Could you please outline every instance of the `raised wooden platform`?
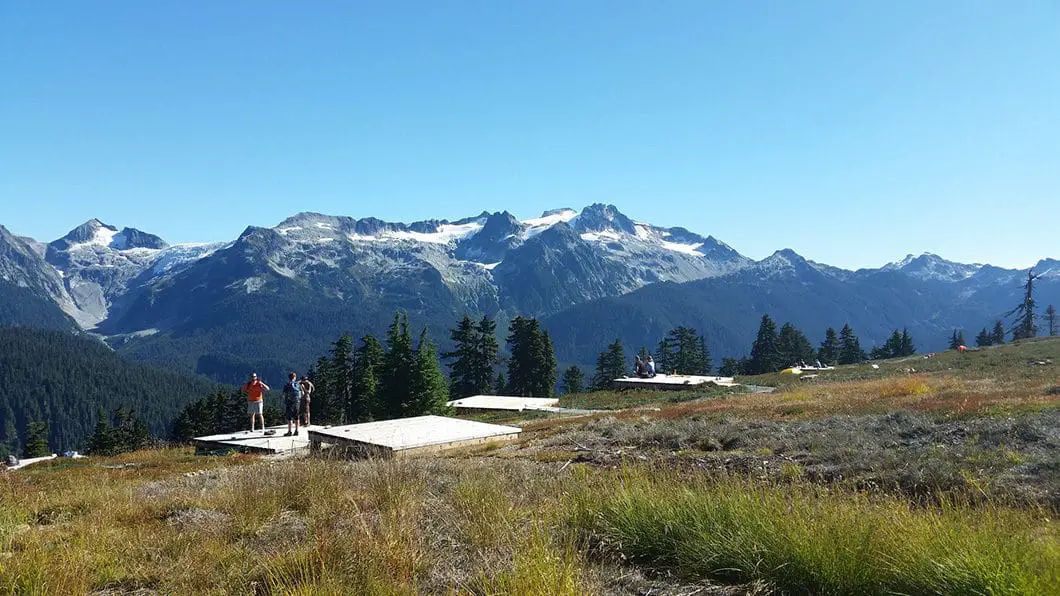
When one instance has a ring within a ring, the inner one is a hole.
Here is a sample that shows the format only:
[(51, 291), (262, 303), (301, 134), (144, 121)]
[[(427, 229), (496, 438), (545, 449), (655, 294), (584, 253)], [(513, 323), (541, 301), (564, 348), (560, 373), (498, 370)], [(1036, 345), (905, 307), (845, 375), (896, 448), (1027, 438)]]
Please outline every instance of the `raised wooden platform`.
[(636, 388), (643, 389), (678, 390), (693, 388), (709, 384), (725, 387), (738, 386), (733, 377), (702, 376), (692, 375), (671, 375), (659, 374), (654, 377), (643, 378), (637, 377), (626, 377), (613, 380), (614, 387), (622, 389)]
[(324, 428), (315, 428), (308, 434), (314, 449), (324, 445), (348, 449), (356, 455), (369, 456), (391, 456), (399, 453), (404, 454), (420, 453), (485, 443), (500, 440), (509, 440), (519, 437), (520, 428), (438, 416), (415, 417)]
[(542, 398), (484, 395), (476, 395), (447, 402), (447, 405), (460, 409), (483, 410), (505, 410), (510, 411), (537, 410), (549, 408), (557, 405), (560, 400), (553, 398)]
[[(235, 450), (239, 452), (269, 454), (287, 453), (302, 450), (309, 450), (309, 431), (322, 427), (317, 426), (307, 427), (301, 427), (299, 436), (283, 436), (287, 431), (287, 426), (271, 426), (264, 431), (256, 430), (252, 433), (248, 431), (240, 431), (201, 437), (196, 437), (193, 441), (198, 451), (208, 451)], [(272, 435), (265, 435), (265, 431), (274, 431)]]

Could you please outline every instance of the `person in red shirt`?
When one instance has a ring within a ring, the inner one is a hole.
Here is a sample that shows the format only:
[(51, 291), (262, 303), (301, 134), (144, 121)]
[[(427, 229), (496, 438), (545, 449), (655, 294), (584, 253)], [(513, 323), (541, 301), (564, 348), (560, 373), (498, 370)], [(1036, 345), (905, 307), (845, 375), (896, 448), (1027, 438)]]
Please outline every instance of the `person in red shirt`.
[(248, 413), (250, 416), (250, 431), (254, 432), (254, 425), (255, 415), (260, 416), (262, 432), (265, 430), (265, 426), (263, 414), (263, 391), (270, 390), (269, 386), (259, 380), (256, 373), (252, 373), (250, 380), (243, 386), (243, 390), (247, 393), (248, 401)]

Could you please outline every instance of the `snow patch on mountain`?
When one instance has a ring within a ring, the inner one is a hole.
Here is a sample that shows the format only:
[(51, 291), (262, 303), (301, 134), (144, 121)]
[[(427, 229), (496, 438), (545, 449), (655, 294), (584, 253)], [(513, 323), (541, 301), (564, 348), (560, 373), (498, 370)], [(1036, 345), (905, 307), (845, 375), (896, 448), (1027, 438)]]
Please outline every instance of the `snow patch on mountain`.
[(520, 223), (525, 227), (523, 234), (525, 239), (534, 236), (547, 229), (559, 223), (566, 223), (571, 221), (578, 216), (579, 212), (568, 208), (545, 211), (541, 217), (524, 220)]

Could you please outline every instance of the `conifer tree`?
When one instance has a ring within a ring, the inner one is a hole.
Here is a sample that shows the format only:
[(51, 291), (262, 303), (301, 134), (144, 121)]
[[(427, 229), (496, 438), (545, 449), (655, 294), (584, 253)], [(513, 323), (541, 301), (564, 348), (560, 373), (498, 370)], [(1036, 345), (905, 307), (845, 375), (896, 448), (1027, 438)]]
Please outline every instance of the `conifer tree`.
[(574, 365), (570, 365), (564, 372), (562, 380), (563, 390), (565, 394), (577, 394), (583, 391), (584, 376), (580, 368)]
[(477, 387), (475, 380), (477, 376), (476, 365), (476, 354), (479, 344), (475, 324), (466, 313), (455, 329), (450, 329), (450, 338), (455, 346), (453, 350), (442, 354), (442, 358), (453, 361), (449, 364), (450, 374), (450, 391), (454, 399), (461, 398), (482, 393)]
[(1033, 282), (1040, 276), (1034, 274), (1032, 270), (1028, 272), (1028, 277), (1024, 286), (1025, 292), (1025, 296), (1022, 303), (1005, 316), (1016, 315), (1012, 331), (1012, 337), (1013, 341), (1036, 337), (1037, 329), (1035, 322), (1036, 317), (1035, 310), (1035, 302), (1033, 298)]
[(114, 449), (114, 439), (107, 415), (101, 406), (97, 413), (97, 423), (93, 434), (89, 441), (88, 452), (94, 455), (108, 455), (112, 453)]
[(840, 346), (836, 331), (831, 327), (827, 327), (825, 334), (825, 340), (820, 344), (820, 348), (817, 355), (817, 359), (826, 366), (834, 364), (838, 361)]
[(766, 313), (762, 318), (756, 339), (752, 346), (750, 358), (748, 365), (748, 374), (760, 374), (777, 371), (782, 368), (780, 351), (778, 344), (778, 337), (775, 324)]
[(542, 356), (538, 361), (538, 370), (536, 376), (539, 381), (537, 389), (541, 396), (546, 397), (550, 397), (554, 394), (557, 381), (557, 368), (558, 364), (555, 356), (553, 344), (548, 330), (541, 333)]
[(662, 373), (669, 373), (675, 370), (673, 355), (667, 338), (663, 338), (658, 344), (654, 358), (657, 372)]
[(720, 376), (733, 377), (743, 374), (744, 359), (740, 359), (727, 357), (722, 359), (722, 364), (718, 371)]
[(14, 413), (10, 406), (5, 405), (4, 409), (0, 414), (0, 459), (6, 458), (9, 455), (16, 455), (19, 451), (19, 441), (16, 422)]
[(504, 395), (507, 390), (507, 381), (503, 371), (498, 371), (496, 379), (494, 383), (494, 395)]
[(900, 349), (900, 356), (910, 356), (916, 354), (916, 348), (911, 336), (907, 328), (903, 328), (901, 336)]
[(387, 332), (383, 370), (379, 393), (380, 409), (383, 418), (400, 418), (408, 408), (409, 400), (409, 381), (412, 377), (415, 364), (415, 356), (406, 312), (399, 312)]
[(838, 364), (855, 364), (861, 362), (866, 359), (866, 354), (862, 349), (858, 338), (849, 325), (847, 324), (840, 330), (839, 339), (839, 346), (840, 344)]
[(788, 321), (782, 326), (777, 339), (777, 345), (779, 353), (779, 361), (782, 366), (794, 365), (814, 361), (814, 351), (812, 345), (803, 333)]
[(992, 334), (992, 345), (1001, 345), (1005, 343), (1005, 331), (1003, 323), (1001, 320), (997, 320), (995, 323)]
[(354, 354), (354, 369), (352, 381), (351, 399), (345, 417), (347, 421), (354, 423), (370, 421), (385, 416), (380, 404), (379, 395), (380, 386), (384, 363), (384, 350), (382, 345), (375, 336), (368, 334), (361, 338), (361, 344)]
[(556, 362), (551, 339), (547, 332), (542, 332), (536, 318), (517, 317), (510, 322), (508, 342), (511, 355), (509, 362), (507, 391), (512, 395), (527, 397), (547, 397), (552, 394), (556, 380)]
[[(694, 328), (680, 326), (669, 331), (667, 335), (659, 344), (659, 357), (655, 359), (656, 371), (665, 373), (675, 371), (679, 374), (706, 375), (711, 371), (711, 358), (703, 337), (699, 336)], [(642, 359), (648, 355), (646, 349), (642, 349), (641, 355)]]
[(986, 347), (992, 345), (993, 341), (993, 337), (987, 330), (984, 326), (976, 337), (976, 343), (977, 347)]
[(596, 369), (592, 382), (592, 387), (594, 391), (613, 389), (613, 380), (626, 376), (626, 363), (624, 349), (620, 339), (616, 339), (614, 343), (610, 344), (605, 351), (601, 352), (597, 360)]
[(1044, 312), (1046, 321), (1048, 326), (1048, 336), (1056, 336), (1057, 334), (1056, 312), (1054, 307), (1050, 303)]
[(966, 345), (962, 330), (955, 329), (952, 334), (949, 346), (949, 349), (958, 349), (962, 345)]
[(319, 392), (315, 391), (312, 399), (313, 419), (323, 423), (334, 423), (342, 421), (344, 416), (351, 408), (353, 385), (354, 362), (353, 353), (353, 341), (351, 336), (343, 333), (332, 345), (330, 357), (325, 368), (326, 374), (324, 385), (325, 391)]
[(500, 363), (499, 352), (499, 345), (496, 335), (496, 322), (484, 315), (477, 325), (476, 329), (479, 345), (476, 353), (477, 363), (473, 377), (476, 391), (483, 394), (492, 393), (495, 367)]
[(428, 337), (426, 328), (421, 333), (415, 353), (412, 373), (409, 379), (408, 399), (403, 412), (403, 416), (417, 416), (429, 414), (444, 414), (447, 410), (447, 403), (449, 396), (447, 382), (441, 370), (435, 347)]
[(44, 421), (33, 421), (27, 427), (27, 436), (23, 452), (23, 458), (30, 458), (45, 457), (51, 454), (48, 442), (48, 424)]

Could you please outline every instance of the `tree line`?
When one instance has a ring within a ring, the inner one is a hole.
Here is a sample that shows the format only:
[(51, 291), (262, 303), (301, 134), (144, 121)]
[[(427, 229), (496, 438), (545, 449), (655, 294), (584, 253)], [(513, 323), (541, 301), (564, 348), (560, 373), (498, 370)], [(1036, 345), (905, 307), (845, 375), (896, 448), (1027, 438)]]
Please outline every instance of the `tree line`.
[[(311, 400), (313, 422), (325, 424), (347, 424), (448, 412), (447, 401), (478, 394), (502, 394), (533, 397), (549, 397), (555, 392), (557, 364), (551, 339), (536, 318), (517, 317), (510, 322), (506, 340), (509, 356), (502, 359), (496, 333), (496, 322), (485, 316), (476, 321), (466, 314), (449, 332), (454, 345), (453, 350), (439, 355), (425, 327), (414, 341), (406, 312), (398, 312), (382, 340), (369, 333), (355, 344), (351, 336), (342, 334), (333, 344), (329, 353), (320, 357), (305, 375), (314, 385)], [(174, 424), (173, 437), (183, 441), (198, 436), (234, 431), (246, 427), (245, 394), (241, 391), (217, 391), (185, 407)], [(265, 414), (267, 424), (276, 424), (281, 420), (274, 400), (266, 399)], [(448, 362), (448, 380), (441, 369), (443, 360)], [(501, 368), (506, 363), (507, 376)]]

